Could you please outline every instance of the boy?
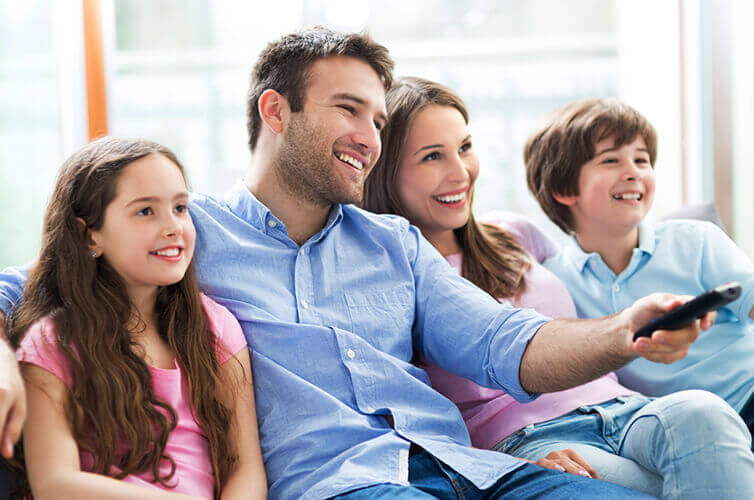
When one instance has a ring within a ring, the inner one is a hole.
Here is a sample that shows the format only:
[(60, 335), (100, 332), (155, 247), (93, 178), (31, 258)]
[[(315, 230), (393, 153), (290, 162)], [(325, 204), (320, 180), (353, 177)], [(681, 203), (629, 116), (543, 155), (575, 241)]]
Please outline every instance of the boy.
[(654, 167), (657, 149), (657, 137), (653, 126), (637, 111), (619, 101), (607, 99), (587, 99), (568, 104), (554, 111), (544, 126), (530, 136), (524, 150), (528, 186), (549, 218), (573, 238), (560, 253), (544, 264), (567, 285), (581, 318), (599, 317), (619, 312), (639, 297), (658, 291), (694, 296), (729, 281), (738, 281), (744, 289), (741, 297), (719, 311), (715, 325), (690, 346), (688, 356), (679, 362), (665, 365), (638, 359), (616, 371), (621, 383), (644, 394), (658, 396), (686, 389), (706, 389), (722, 397), (741, 414), (751, 431), (754, 418), (754, 331), (754, 265), (718, 227), (708, 222), (685, 220), (666, 221), (654, 224), (644, 220), (651, 207), (655, 189)]

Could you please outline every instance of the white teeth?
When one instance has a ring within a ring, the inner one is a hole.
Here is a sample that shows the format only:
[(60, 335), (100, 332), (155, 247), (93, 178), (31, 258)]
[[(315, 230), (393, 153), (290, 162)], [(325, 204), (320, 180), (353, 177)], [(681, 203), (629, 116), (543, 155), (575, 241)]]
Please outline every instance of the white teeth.
[(440, 196), (436, 196), (435, 199), (443, 203), (455, 203), (464, 200), (466, 197), (466, 192), (462, 192), (456, 195)]
[(342, 161), (347, 163), (351, 165), (355, 168), (361, 170), (363, 167), (363, 163), (354, 158), (344, 153), (336, 153), (336, 156)]
[(632, 200), (637, 201), (641, 199), (642, 197), (643, 196), (639, 193), (626, 193), (622, 194), (619, 194), (613, 195), (613, 198), (617, 200)]
[(174, 257), (179, 255), (180, 251), (180, 249), (176, 248), (169, 248), (169, 249), (153, 252), (157, 255), (170, 257)]

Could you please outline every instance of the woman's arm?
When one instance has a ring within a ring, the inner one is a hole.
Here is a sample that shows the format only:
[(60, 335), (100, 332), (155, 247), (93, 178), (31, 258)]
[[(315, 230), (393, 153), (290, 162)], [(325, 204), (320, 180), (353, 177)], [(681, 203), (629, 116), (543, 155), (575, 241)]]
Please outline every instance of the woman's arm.
[(23, 436), (24, 450), (28, 476), (35, 499), (74, 499), (85, 498), (151, 500), (164, 499), (194, 499), (198, 497), (157, 489), (146, 488), (102, 475), (80, 471), (79, 452), (64, 412), (64, 405), (67, 389), (63, 381), (43, 368), (29, 364), (21, 364), (26, 387), (28, 408), (28, 416)]
[(229, 438), (231, 450), (239, 457), (222, 492), (221, 498), (225, 500), (239, 498), (265, 499), (267, 494), (267, 485), (259, 439), (254, 399), (253, 382), (248, 348), (244, 347), (221, 366), (221, 399), (233, 411)]

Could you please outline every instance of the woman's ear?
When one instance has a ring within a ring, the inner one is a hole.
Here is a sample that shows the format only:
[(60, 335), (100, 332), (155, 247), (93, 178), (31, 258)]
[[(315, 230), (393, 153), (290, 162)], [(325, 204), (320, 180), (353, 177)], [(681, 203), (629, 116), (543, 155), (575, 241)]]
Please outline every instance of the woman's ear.
[(89, 249), (91, 256), (96, 258), (102, 255), (102, 248), (97, 242), (96, 232), (91, 230), (86, 223), (82, 218), (76, 217), (76, 222), (79, 229), (82, 235), (85, 239), (87, 245)]
[(287, 123), (290, 113), (289, 103), (285, 97), (275, 90), (271, 89), (267, 89), (261, 95), (258, 101), (258, 112), (263, 122), (273, 134), (277, 135), (283, 132)]
[(566, 206), (570, 206), (574, 205), (578, 197), (577, 195), (568, 195), (552, 194), (553, 198), (559, 203)]

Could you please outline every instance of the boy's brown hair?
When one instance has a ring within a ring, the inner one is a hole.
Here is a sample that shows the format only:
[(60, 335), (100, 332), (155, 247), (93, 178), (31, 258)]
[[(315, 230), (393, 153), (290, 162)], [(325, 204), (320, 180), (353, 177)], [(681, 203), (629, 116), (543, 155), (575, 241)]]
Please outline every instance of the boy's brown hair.
[(570, 234), (575, 231), (570, 209), (556, 200), (553, 195), (572, 196), (579, 194), (579, 177), (582, 166), (594, 157), (596, 143), (611, 136), (617, 147), (633, 142), (638, 136), (644, 140), (650, 157), (650, 163), (654, 168), (657, 152), (657, 134), (651, 123), (635, 109), (616, 99), (590, 98), (569, 103), (551, 112), (543, 125), (529, 137), (524, 148), (524, 159), (529, 189), (549, 218), (565, 232)]
[(262, 122), (257, 109), (260, 96), (266, 89), (274, 89), (287, 99), (292, 112), (302, 111), (306, 88), (308, 84), (310, 67), (319, 59), (332, 56), (347, 56), (359, 59), (370, 65), (381, 81), (386, 91), (391, 87), (393, 78), (392, 73), (394, 65), (387, 48), (377, 43), (367, 33), (343, 33), (317, 26), (312, 28), (289, 34), (269, 44), (261, 53), (251, 73), (246, 109), (249, 144), (250, 150), (254, 150), (257, 142)]

